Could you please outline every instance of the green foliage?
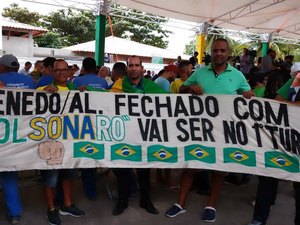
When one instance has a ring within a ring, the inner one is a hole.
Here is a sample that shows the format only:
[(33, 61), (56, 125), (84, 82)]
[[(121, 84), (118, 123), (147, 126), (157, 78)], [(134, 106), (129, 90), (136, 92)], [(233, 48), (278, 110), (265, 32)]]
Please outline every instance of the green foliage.
[(12, 4), (11, 4), (9, 8), (4, 8), (2, 14), (3, 17), (8, 17), (14, 20), (19, 22), (28, 24), (36, 26), (40, 26), (40, 20), (42, 17), (39, 13), (35, 12), (28, 12), (30, 11), (26, 8), (22, 8), (17, 5), (19, 4), (14, 3)]
[[(92, 12), (77, 10), (60, 10), (51, 13), (46, 16), (43, 16), (36, 12), (32, 13), (26, 8), (21, 8), (16, 4), (12, 4), (9, 8), (5, 8), (2, 14), (4, 17), (8, 17), (16, 21), (37, 26), (41, 26), (49, 30), (49, 33), (44, 35), (45, 36), (35, 38), (35, 40), (40, 47), (49, 47), (58, 48), (94, 40), (95, 36), (95, 21), (96, 19)], [(156, 17), (155, 19), (157, 23), (148, 23), (148, 14), (116, 5), (113, 7), (120, 10), (117, 14), (123, 17), (112, 17), (113, 31), (114, 36), (125, 38), (141, 43), (147, 44), (163, 48), (166, 48), (169, 43), (163, 39), (168, 38), (169, 31), (162, 29), (161, 24), (166, 22), (165, 17)], [(112, 35), (110, 29), (108, 21), (106, 25), (105, 35), (108, 36)]]
[(72, 45), (93, 40), (95, 35), (95, 17), (89, 12), (82, 11), (76, 10), (76, 11), (68, 9), (69, 10), (60, 10), (51, 13), (46, 17), (42, 23), (43, 26), (54, 33), (58, 34), (57, 39), (61, 39), (57, 42), (65, 45), (64, 46)]
[[(155, 23), (148, 22), (150, 17), (154, 17), (153, 15), (124, 7), (118, 5), (114, 5), (113, 8), (118, 10), (117, 11), (118, 16), (112, 16), (113, 32), (114, 36), (125, 38), (141, 43), (159, 47), (162, 48), (167, 48), (168, 42), (164, 40), (171, 32), (162, 28), (161, 25), (166, 22), (166, 18), (155, 16)], [(106, 34), (107, 36), (111, 35), (111, 30), (110, 32), (109, 24), (107, 24), (106, 29)]]
[(186, 45), (184, 50), (184, 54), (190, 55), (194, 55), (193, 54), (196, 48), (196, 40), (192, 40), (187, 44)]
[(39, 47), (56, 48), (61, 48), (69, 45), (67, 38), (62, 37), (57, 33), (51, 31), (41, 36), (39, 36), (35, 38), (35, 42), (37, 43)]

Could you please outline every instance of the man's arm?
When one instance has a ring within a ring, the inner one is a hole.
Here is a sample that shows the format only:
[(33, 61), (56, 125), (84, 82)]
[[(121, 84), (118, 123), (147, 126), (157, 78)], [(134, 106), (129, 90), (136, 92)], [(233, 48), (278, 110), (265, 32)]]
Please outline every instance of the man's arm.
[(281, 96), (279, 95), (278, 94), (275, 98), (275, 100), (282, 102), (291, 104), (295, 105), (300, 106), (300, 101), (297, 101), (293, 102), (289, 101)]
[(197, 95), (201, 95), (203, 94), (203, 90), (201, 86), (197, 85), (192, 85), (186, 86), (182, 85), (179, 90), (180, 93), (188, 93)]

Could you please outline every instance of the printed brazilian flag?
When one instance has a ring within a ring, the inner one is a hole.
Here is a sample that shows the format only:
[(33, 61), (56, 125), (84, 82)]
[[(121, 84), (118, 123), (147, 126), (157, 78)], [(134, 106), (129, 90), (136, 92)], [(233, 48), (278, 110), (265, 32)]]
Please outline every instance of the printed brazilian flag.
[(238, 163), (247, 166), (251, 167), (255, 167), (256, 165), (256, 156), (255, 151), (250, 151), (237, 148), (224, 148), (223, 151), (224, 159), (224, 163)]
[(166, 147), (162, 145), (151, 145), (153, 146), (149, 146), (147, 150), (148, 162), (153, 162), (155, 161), (169, 163), (176, 163), (178, 160), (178, 156), (177, 147)]
[(78, 158), (82, 157), (89, 158), (93, 159), (98, 160), (104, 159), (104, 144), (98, 144), (91, 142), (78, 142), (73, 144), (73, 156), (74, 158)]
[(295, 157), (293, 157), (283, 153), (275, 151), (268, 151), (270, 152), (265, 152), (265, 165), (266, 169), (268, 167), (278, 168), (292, 173), (298, 173), (299, 171), (299, 160)]
[(129, 145), (130, 144), (119, 143), (121, 144), (116, 144), (111, 146), (111, 160), (122, 160), (133, 161), (137, 162), (142, 161), (142, 150), (141, 146)]
[(194, 144), (193, 145), (189, 145), (184, 148), (185, 161), (195, 160), (203, 162), (212, 164), (216, 162), (216, 157), (215, 148), (213, 147), (208, 147), (200, 145)]

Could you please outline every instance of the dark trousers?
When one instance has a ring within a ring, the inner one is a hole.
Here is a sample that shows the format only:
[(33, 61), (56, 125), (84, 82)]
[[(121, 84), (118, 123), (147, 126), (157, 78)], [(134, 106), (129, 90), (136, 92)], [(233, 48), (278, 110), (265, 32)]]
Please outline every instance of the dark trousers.
[(300, 225), (300, 183), (298, 182), (294, 182), (293, 187), (294, 185), (295, 199), (295, 203), (296, 213), (295, 217), (294, 222), (295, 225)]
[(272, 206), (275, 202), (277, 193), (278, 185), (278, 179), (267, 177), (259, 176), (259, 181), (257, 190), (256, 199), (254, 210), (254, 215), (253, 219), (263, 223), (264, 224), (267, 220), (269, 216), (271, 204)]
[[(119, 200), (121, 200), (125, 202), (128, 202), (128, 198), (130, 190), (131, 180), (133, 180), (129, 177), (131, 177), (132, 169), (130, 169), (126, 168), (126, 169), (121, 168), (119, 169), (113, 169), (113, 171), (116, 176), (118, 184), (118, 188)], [(139, 188), (141, 197), (141, 201), (146, 201), (150, 200), (150, 169), (136, 169), (136, 171), (138, 179)]]
[[(253, 219), (263, 223), (265, 225), (269, 216), (271, 206), (274, 205), (276, 198), (278, 186), (278, 179), (273, 178), (269, 177), (264, 177), (260, 176), (259, 179), (258, 189), (257, 190), (256, 201), (254, 209), (254, 215)], [(295, 202), (296, 213), (295, 217), (294, 222), (295, 225), (300, 225), (300, 183), (296, 182), (294, 182)]]
[(80, 169), (81, 173), (81, 176), (83, 187), (84, 192), (86, 196), (87, 197), (92, 199), (97, 197), (97, 192), (96, 175), (96, 169), (94, 168), (84, 168)]

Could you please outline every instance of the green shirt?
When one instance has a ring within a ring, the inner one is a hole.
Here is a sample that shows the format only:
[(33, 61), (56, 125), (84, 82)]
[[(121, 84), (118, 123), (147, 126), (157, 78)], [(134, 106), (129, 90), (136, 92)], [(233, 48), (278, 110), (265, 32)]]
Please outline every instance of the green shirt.
[(241, 94), (245, 91), (249, 91), (251, 89), (244, 75), (239, 71), (233, 67), (229, 63), (226, 69), (220, 74), (216, 77), (216, 76), (211, 64), (209, 66), (201, 68), (197, 70), (184, 82), (183, 86), (188, 86), (194, 84), (199, 85), (202, 87), (205, 94)]
[(288, 100), (288, 93), (291, 86), (295, 78), (296, 77), (289, 79), (278, 91), (277, 89), (277, 94), (287, 100)]

